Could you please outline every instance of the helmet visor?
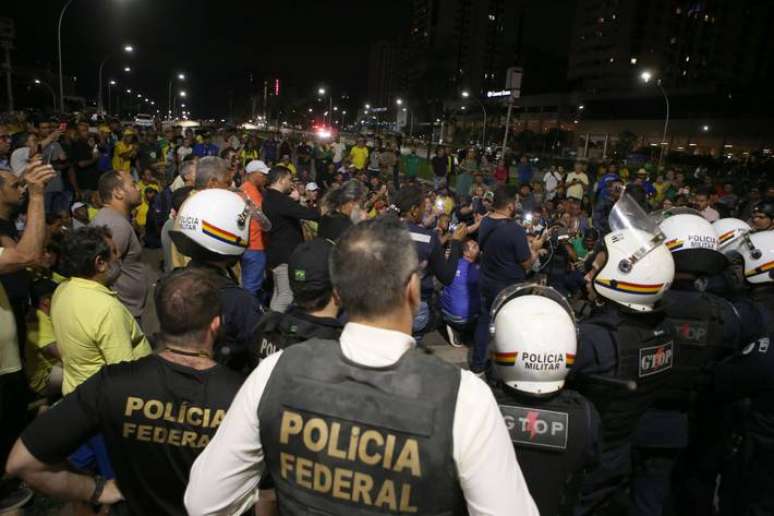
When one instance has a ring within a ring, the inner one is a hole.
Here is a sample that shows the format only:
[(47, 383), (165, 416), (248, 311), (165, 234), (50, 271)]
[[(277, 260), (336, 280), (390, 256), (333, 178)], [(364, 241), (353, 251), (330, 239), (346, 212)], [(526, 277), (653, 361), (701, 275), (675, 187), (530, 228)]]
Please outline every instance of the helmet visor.
[(612, 232), (627, 230), (637, 242), (637, 249), (627, 260), (631, 266), (664, 242), (665, 236), (654, 219), (650, 217), (638, 203), (629, 195), (624, 192), (613, 207), (609, 216), (608, 221)]
[(533, 283), (525, 284), (521, 283), (507, 287), (500, 292), (495, 299), (492, 305), (490, 313), (490, 334), (494, 335), (494, 330), (495, 316), (503, 305), (518, 297), (528, 295), (545, 297), (555, 302), (566, 311), (574, 324), (576, 324), (575, 314), (567, 299), (558, 292), (554, 288)]
[(650, 217), (658, 227), (667, 219), (673, 216), (686, 214), (698, 216), (703, 218), (700, 212), (692, 208), (686, 207), (675, 207), (671, 208), (667, 208), (659, 210), (650, 214)]

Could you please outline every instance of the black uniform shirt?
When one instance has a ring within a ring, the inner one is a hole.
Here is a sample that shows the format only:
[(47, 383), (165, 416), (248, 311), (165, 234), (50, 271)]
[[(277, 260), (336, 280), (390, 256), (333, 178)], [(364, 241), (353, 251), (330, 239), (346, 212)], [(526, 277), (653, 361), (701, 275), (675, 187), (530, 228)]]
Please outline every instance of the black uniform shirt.
[(102, 433), (119, 487), (125, 498), (130, 513), (140, 515), (185, 514), (183, 499), (190, 468), (196, 458), (214, 435), (241, 384), (241, 378), (235, 373), (220, 365), (201, 371), (169, 362), (154, 354), (136, 361), (106, 366), (56, 405), (33, 421), (20, 438), (36, 458), (48, 464), (61, 462), (95, 433)]
[(260, 321), (257, 334), (256, 347), (250, 352), (256, 354), (253, 358), (255, 363), (278, 351), (298, 343), (315, 338), (329, 340), (338, 340), (343, 328), (337, 319), (317, 317), (310, 315), (295, 307), (291, 306), (287, 312), (283, 313), (272, 311), (268, 312)]

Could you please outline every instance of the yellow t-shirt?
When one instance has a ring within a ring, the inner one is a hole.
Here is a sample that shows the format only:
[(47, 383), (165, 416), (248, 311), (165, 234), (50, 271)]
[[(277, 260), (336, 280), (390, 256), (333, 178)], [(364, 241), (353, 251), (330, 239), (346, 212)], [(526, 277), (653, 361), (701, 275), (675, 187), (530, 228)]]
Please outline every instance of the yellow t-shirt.
[(114, 170), (121, 171), (130, 171), (131, 167), (131, 159), (122, 159), (121, 154), (125, 153), (135, 146), (132, 144), (126, 144), (120, 139), (116, 144), (114, 148), (114, 155), (112, 159), (112, 166)]
[(137, 182), (137, 187), (141, 194), (142, 203), (137, 208), (135, 215), (135, 219), (138, 225), (142, 227), (146, 226), (147, 215), (149, 208), (145, 194), (145, 188), (152, 188), (157, 192), (161, 191), (158, 183), (146, 183), (142, 181)]
[(369, 151), (367, 147), (353, 146), (350, 152), (350, 157), (353, 165), (356, 169), (361, 170), (365, 168), (369, 155)]
[(62, 393), (67, 395), (105, 365), (138, 359), (151, 353), (151, 347), (134, 318), (128, 310), (117, 298), (117, 294), (99, 283), (82, 278), (74, 277), (62, 283), (56, 290), (52, 300), (51, 317), (57, 344), (62, 357), (64, 375)]
[(455, 205), (454, 199), (450, 196), (438, 196), (435, 201), (441, 200), (442, 202), (443, 212), (447, 215), (451, 216), (454, 209)]
[(670, 183), (666, 182), (659, 183), (654, 183), (653, 185), (656, 191), (656, 194), (653, 200), (655, 205), (659, 204), (663, 201), (666, 196), (666, 193), (671, 185)]
[(47, 386), (47, 381), (52, 368), (56, 364), (56, 360), (50, 357), (44, 352), (45, 348), (56, 341), (53, 325), (49, 315), (38, 309), (33, 317), (27, 321), (26, 363), (25, 368), (30, 387), (39, 394), (43, 394)]

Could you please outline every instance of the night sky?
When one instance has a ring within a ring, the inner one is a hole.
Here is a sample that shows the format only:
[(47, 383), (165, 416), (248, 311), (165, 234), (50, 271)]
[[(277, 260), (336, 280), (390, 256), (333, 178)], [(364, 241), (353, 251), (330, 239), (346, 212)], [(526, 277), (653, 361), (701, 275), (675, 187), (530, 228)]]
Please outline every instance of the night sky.
[[(282, 96), (296, 100), (315, 97), (320, 84), (332, 88), (336, 95), (349, 94), (353, 103), (363, 101), (367, 96), (369, 47), (377, 40), (393, 40), (408, 29), (411, 0), (240, 0), (74, 0), (65, 14), (62, 31), (64, 74), (78, 77), (77, 94), (91, 100), (96, 97), (98, 64), (108, 53), (115, 53), (105, 70), (104, 81), (112, 79), (155, 100), (162, 113), (166, 111), (168, 78), (182, 71), (189, 77), (184, 86), (189, 95), (187, 103), (194, 117), (228, 117), (239, 112), (256, 90), (262, 91), (263, 79), (282, 78)], [(529, 83), (542, 90), (556, 91), (562, 82), (574, 0), (528, 0), (530, 14), (525, 29), (523, 61), (530, 66), (532, 76)], [(66, 0), (3, 2), (2, 16), (10, 16), (16, 22), (17, 34), (12, 59), (16, 65), (38, 65), (56, 72), (57, 62), (56, 29), (59, 12)], [(133, 56), (125, 56), (120, 50), (124, 43), (131, 43), (136, 49)], [(122, 70), (126, 64), (134, 70), (127, 76)], [(567, 16), (556, 16), (559, 9)]]
[[(97, 69), (102, 58), (112, 51), (118, 52), (106, 66), (105, 76), (153, 98), (166, 109), (168, 76), (179, 71), (189, 76), (185, 89), (190, 93), (188, 104), (195, 116), (227, 116), (231, 102), (243, 101), (249, 94), (251, 72), (262, 90), (262, 79), (278, 76), (289, 89), (314, 94), (321, 83), (356, 97), (365, 97), (368, 78), (368, 57), (371, 42), (391, 38), (407, 24), (408, 0), (372, 1), (322, 0), (311, 1), (283, 0), (274, 2), (254, 0), (74, 0), (64, 16), (62, 33), (64, 74), (76, 74), (79, 84), (78, 93), (93, 99), (97, 88)], [(4, 2), (3, 15), (14, 19), (17, 31), (13, 61), (18, 64), (37, 64), (57, 70), (56, 30), (58, 15), (65, 0), (47, 0), (43, 2)], [(137, 48), (134, 56), (125, 58), (119, 52), (124, 42), (129, 42)], [(122, 70), (125, 63), (134, 70), (127, 76)]]

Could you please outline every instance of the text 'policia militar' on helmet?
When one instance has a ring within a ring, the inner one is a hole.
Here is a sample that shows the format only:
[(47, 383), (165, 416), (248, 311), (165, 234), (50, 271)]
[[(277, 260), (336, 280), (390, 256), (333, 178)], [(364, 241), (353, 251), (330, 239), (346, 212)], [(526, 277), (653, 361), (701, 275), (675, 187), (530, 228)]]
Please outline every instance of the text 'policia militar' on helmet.
[(604, 238), (604, 254), (605, 260), (592, 279), (593, 290), (600, 296), (636, 311), (651, 311), (669, 288), (674, 278), (675, 267), (671, 254), (664, 244), (666, 237), (656, 224), (635, 201), (632, 197), (624, 193), (614, 206), (609, 216), (610, 232)]

